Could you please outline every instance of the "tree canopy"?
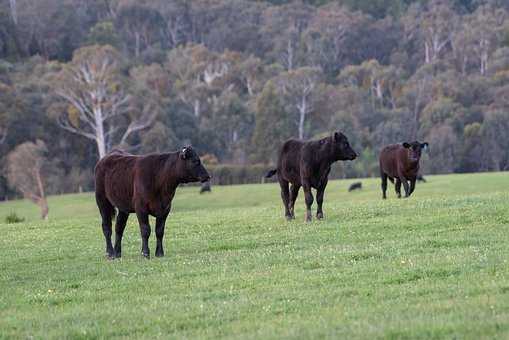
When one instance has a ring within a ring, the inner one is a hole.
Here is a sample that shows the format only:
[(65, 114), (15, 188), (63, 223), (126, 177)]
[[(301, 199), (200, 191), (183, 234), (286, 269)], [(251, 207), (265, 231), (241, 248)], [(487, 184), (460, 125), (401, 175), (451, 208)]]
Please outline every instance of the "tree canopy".
[[(361, 156), (358, 163), (341, 168), (344, 176), (376, 176), (376, 155), (384, 144), (420, 139), (430, 142), (432, 162), (424, 162), (426, 173), (507, 170), (509, 166), (509, 3), (501, 0), (196, 0), (189, 1), (78, 0), (13, 0), (0, 2), (0, 144), (2, 169), (7, 165), (6, 155), (22, 143), (39, 141), (47, 146), (45, 157), (58, 170), (48, 174), (48, 193), (93, 189), (92, 173), (96, 161), (110, 149), (118, 146), (136, 153), (174, 150), (188, 144), (221, 163), (241, 165), (267, 164), (275, 161), (276, 151), (286, 138), (317, 138), (339, 130), (343, 130)], [(3, 172), (0, 176), (0, 199), (14, 195)]]

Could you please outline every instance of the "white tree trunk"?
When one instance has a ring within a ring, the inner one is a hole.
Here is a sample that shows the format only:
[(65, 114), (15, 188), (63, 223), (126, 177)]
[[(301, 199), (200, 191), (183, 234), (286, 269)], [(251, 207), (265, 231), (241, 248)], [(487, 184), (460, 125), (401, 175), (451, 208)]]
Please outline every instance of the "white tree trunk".
[(303, 140), (304, 138), (304, 130), (305, 120), (307, 112), (308, 107), (307, 106), (307, 100), (306, 95), (303, 95), (301, 99), (301, 104), (299, 107), (299, 123), (298, 127), (299, 139)]
[(197, 98), (194, 102), (193, 109), (194, 109), (194, 113), (195, 117), (199, 117), (200, 115), (200, 102)]
[(12, 19), (15, 25), (19, 24), (18, 23), (17, 8), (17, 0), (10, 0), (10, 10)]
[(294, 50), (293, 45), (291, 39), (288, 40), (287, 51), (287, 66), (288, 70), (292, 70), (294, 67), (294, 60), (293, 62), (294, 56)]
[(135, 32), (135, 57), (138, 58), (140, 54), (140, 34), (139, 32)]
[(431, 62), (430, 51), (430, 47), (428, 43), (429, 42), (425, 42), (425, 63), (428, 64)]
[(99, 159), (103, 158), (106, 154), (107, 150), (106, 149), (106, 141), (104, 129), (104, 121), (102, 111), (100, 107), (96, 107), (95, 109), (94, 107), (94, 115), (96, 128), (95, 131), (95, 138), (98, 150), (99, 155)]

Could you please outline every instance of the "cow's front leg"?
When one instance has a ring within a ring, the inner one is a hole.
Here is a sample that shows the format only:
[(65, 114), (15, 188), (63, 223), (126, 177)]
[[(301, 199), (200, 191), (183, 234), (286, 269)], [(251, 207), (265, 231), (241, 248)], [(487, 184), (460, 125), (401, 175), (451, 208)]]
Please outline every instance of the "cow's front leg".
[(413, 193), (415, 189), (416, 179), (417, 178), (412, 178), (410, 181), (409, 197), (412, 193)]
[(403, 185), (405, 192), (405, 198), (408, 198), (410, 194), (410, 190), (408, 182), (406, 178), (402, 176), (400, 176), (400, 180)]
[(163, 245), (163, 241), (165, 226), (165, 222), (168, 215), (168, 213), (167, 213), (162, 216), (156, 218), (156, 228), (155, 226), (156, 237), (157, 241), (155, 254), (156, 257), (163, 257), (164, 255)]
[(317, 213), (316, 215), (317, 219), (323, 219), (324, 215), (323, 214), (322, 206), (324, 197), (325, 188), (327, 184), (327, 182), (326, 182), (318, 189), (317, 190), (316, 198), (317, 204)]
[(312, 220), (312, 213), (311, 209), (313, 202), (313, 196), (311, 191), (311, 187), (308, 181), (303, 181), (303, 188), (305, 196), (306, 210), (306, 216), (305, 221), (307, 222), (311, 222)]
[(141, 249), (142, 255), (146, 258), (150, 258), (150, 252), (148, 242), (150, 235), (151, 231), (149, 223), (149, 217), (148, 213), (142, 212), (136, 212), (140, 228), (140, 232), (142, 241), (142, 251)]

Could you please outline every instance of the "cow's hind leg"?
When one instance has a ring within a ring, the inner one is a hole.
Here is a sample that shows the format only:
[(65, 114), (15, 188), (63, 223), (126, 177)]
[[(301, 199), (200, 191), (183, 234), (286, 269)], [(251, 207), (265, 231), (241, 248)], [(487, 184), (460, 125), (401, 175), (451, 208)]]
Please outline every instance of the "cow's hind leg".
[(316, 215), (317, 219), (323, 219), (324, 216), (322, 208), (324, 196), (325, 189), (327, 184), (327, 180), (319, 189), (317, 189), (316, 199), (317, 203), (317, 213)]
[(398, 178), (396, 178), (395, 186), (395, 190), (397, 194), (397, 197), (400, 198), (401, 198), (401, 183), (402, 183), (400, 179)]
[(289, 186), (289, 182), (284, 180), (280, 178), (279, 181), (281, 189), (281, 197), (284, 205), (285, 211), (285, 216), (287, 220), (291, 220), (292, 216), (290, 212), (290, 199)]
[(291, 218), (294, 219), (295, 217), (295, 213), (294, 209), (295, 203), (297, 199), (299, 191), (301, 186), (296, 184), (292, 184), (290, 188), (290, 204), (289, 211), (290, 209)]
[(96, 196), (97, 204), (101, 215), (102, 221), (102, 228), (105, 239), (106, 245), (106, 254), (108, 258), (114, 258), (114, 252), (111, 239), (112, 233), (112, 219), (115, 214), (115, 209), (111, 203), (105, 198)]
[(162, 257), (164, 256), (163, 243), (164, 232), (165, 226), (165, 222), (168, 215), (169, 214), (165, 214), (165, 215), (156, 218), (156, 225), (155, 229), (156, 235), (156, 247), (155, 256), (158, 257)]
[(147, 213), (141, 212), (137, 212), (136, 214), (138, 219), (140, 230), (141, 237), (142, 241), (142, 248), (141, 252), (144, 257), (146, 258), (150, 258), (150, 252), (148, 243), (151, 232), (150, 226), (149, 223), (149, 216)]
[(387, 198), (386, 194), (387, 188), (387, 181), (388, 175), (383, 172), (381, 172), (381, 187), (382, 189), (383, 199), (385, 199)]
[(306, 210), (306, 216), (305, 221), (307, 222), (311, 222), (312, 220), (312, 212), (311, 210), (314, 199), (311, 190), (311, 186), (307, 181), (303, 181), (303, 188), (305, 196)]
[(125, 229), (129, 214), (124, 212), (119, 211), (116, 219), (115, 228), (115, 239), (114, 254), (116, 258), (120, 258), (121, 256), (121, 245), (123, 234)]

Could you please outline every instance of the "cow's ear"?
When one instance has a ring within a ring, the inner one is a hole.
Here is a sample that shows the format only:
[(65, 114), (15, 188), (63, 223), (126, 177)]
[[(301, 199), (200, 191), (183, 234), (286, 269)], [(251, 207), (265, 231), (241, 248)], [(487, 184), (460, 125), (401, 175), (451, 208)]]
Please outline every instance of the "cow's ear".
[(421, 144), (421, 148), (426, 151), (429, 149), (429, 144), (426, 142), (425, 142)]
[(409, 143), (405, 142), (402, 144), (404, 148), (410, 148), (411, 146)]
[(182, 160), (186, 160), (188, 155), (188, 151), (187, 147), (184, 147), (181, 151), (179, 155)]
[(335, 142), (339, 142), (341, 137), (339, 132), (335, 132), (334, 135), (334, 140)]

